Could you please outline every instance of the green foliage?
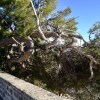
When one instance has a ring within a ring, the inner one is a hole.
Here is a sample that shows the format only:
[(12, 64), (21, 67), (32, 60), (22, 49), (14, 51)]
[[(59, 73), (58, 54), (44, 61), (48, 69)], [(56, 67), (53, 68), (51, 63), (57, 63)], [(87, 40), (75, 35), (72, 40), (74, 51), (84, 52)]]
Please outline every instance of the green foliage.
[[(9, 67), (6, 64), (6, 56), (5, 56), (7, 52), (8, 48), (5, 48), (6, 51), (2, 51), (4, 50), (4, 48), (0, 49), (0, 57), (1, 55), (0, 61), (1, 61), (3, 66), (2, 69), (12, 74), (25, 80), (35, 84), (34, 80), (39, 80), (40, 82), (40, 86), (48, 89), (54, 91), (60, 91), (59, 77), (57, 80), (57, 83), (54, 78), (53, 75), (55, 76), (56, 74), (51, 71), (54, 70), (54, 72), (55, 72), (58, 67), (57, 57), (57, 51), (55, 50), (56, 51), (49, 50), (51, 51), (42, 51), (38, 41), (33, 41), (37, 43), (35, 43), (35, 49), (37, 49), (28, 64), (26, 62), (27, 67), (25, 68), (24, 69), (21, 65), (17, 64), (16, 63)], [(34, 13), (30, 4), (29, 0), (4, 0), (0, 1), (0, 38), (15, 36), (17, 35), (25, 37), (33, 33), (38, 30), (36, 23), (36, 19), (34, 15)], [(49, 23), (50, 27), (60, 29), (58, 30), (63, 31), (67, 33), (66, 29), (77, 30), (76, 23), (77, 25), (77, 23), (74, 18), (67, 18), (70, 13), (71, 13), (71, 9), (68, 7), (61, 11), (59, 11), (53, 14), (50, 13), (56, 8), (57, 0), (33, 0), (37, 13), (40, 18), (40, 24), (42, 28), (43, 26), (47, 27), (46, 24)], [(65, 87), (67, 82), (62, 85), (61, 84), (62, 91)], [(65, 76), (63, 79), (63, 83), (64, 81), (64, 80)], [(51, 73), (53, 74), (51, 77)], [(71, 82), (67, 83), (70, 84), (70, 83)], [(38, 39), (33, 39), (36, 40)], [(62, 77), (62, 74), (61, 75)]]
[(77, 23), (74, 18), (68, 18), (67, 20), (68, 15), (72, 14), (71, 13), (71, 9), (68, 7), (63, 10), (61, 11), (56, 12), (58, 13), (51, 14), (51, 18), (50, 18), (47, 20), (51, 22), (51, 26), (58, 28), (62, 31), (65, 31), (66, 33), (66, 29), (70, 29), (75, 31), (78, 29), (76, 27)]
[[(4, 36), (10, 36), (15, 35), (26, 36), (35, 32), (36, 30), (37, 32), (37, 25), (36, 25), (34, 13), (31, 6), (30, 7), (30, 3), (29, 0), (4, 0), (0, 2), (0, 20), (3, 20), (0, 22), (0, 34), (2, 34)], [(41, 26), (45, 25), (48, 21), (51, 21), (52, 23), (52, 27), (57, 28), (58, 28), (62, 31), (64, 31), (66, 28), (75, 30), (77, 29), (76, 26), (77, 23), (76, 22), (74, 19), (71, 21), (70, 20), (72, 19), (67, 19), (67, 16), (71, 13), (71, 9), (68, 7), (61, 11), (59, 11), (56, 13), (52, 14), (50, 18), (48, 20), (48, 18), (53, 10), (56, 8), (57, 0), (52, 0), (54, 1), (48, 0), (33, 0), (33, 2), (35, 6), (37, 12), (40, 18), (40, 22)], [(13, 26), (14, 30), (12, 31), (10, 31), (11, 24)], [(8, 25), (5, 25), (4, 23), (6, 21)], [(3, 23), (2, 21), (3, 21), (4, 21)], [(69, 21), (71, 22), (68, 22)], [(6, 26), (8, 27), (5, 27)]]
[[(81, 80), (84, 79), (88, 79), (90, 75), (89, 70), (89, 61), (79, 53), (67, 51), (67, 53), (65, 57), (65, 59), (63, 59), (63, 67), (59, 75), (57, 73), (58, 69), (59, 58), (57, 58), (57, 51), (53, 49), (54, 50), (48, 50), (43, 51), (37, 39), (34, 39), (35, 45), (35, 52), (28, 63), (26, 61), (25, 64), (28, 65), (24, 68), (20, 65), (16, 63), (9, 67), (6, 64), (7, 61), (6, 56), (8, 48), (7, 47), (3, 48), (0, 48), (0, 54), (1, 58), (0, 59), (1, 69), (2, 69), (14, 75), (32, 83), (38, 85), (42, 87), (50, 90), (56, 93), (61, 92), (66, 90), (66, 87), (70, 88), (71, 87), (77, 83), (75, 83), (76, 79), (79, 80), (78, 83), (79, 88), (85, 84), (85, 80)], [(29, 0), (1, 0), (0, 3), (0, 39), (5, 37), (9, 37), (14, 35), (27, 36), (33, 33), (38, 30), (36, 23), (36, 19), (34, 15), (34, 13), (30, 4)], [(36, 9), (38, 16), (40, 19), (40, 26), (43, 27), (47, 27), (48, 23), (52, 29), (59, 29), (60, 33), (62, 31), (66, 33), (66, 35), (69, 31), (65, 29), (70, 29), (76, 31), (77, 27), (76, 28), (77, 23), (74, 18), (66, 18), (71, 14), (71, 10), (68, 6), (63, 10), (55, 12), (56, 13), (51, 14), (52, 11), (56, 8), (57, 0), (33, 0), (34, 5)], [(100, 23), (95, 25), (90, 29), (89, 33), (93, 34), (97, 34), (94, 37), (93, 41), (91, 42), (89, 48), (88, 46), (84, 46), (83, 48), (86, 53), (90, 53), (97, 59), (99, 59), (100, 49), (99, 43), (100, 39), (98, 34), (98, 29), (100, 29)], [(72, 82), (67, 80), (72, 80), (73, 77), (74, 79)], [(47, 32), (47, 28), (43, 28), (45, 32), (45, 29)]]
[(85, 44), (84, 45), (84, 51), (87, 53), (91, 53), (89, 54), (94, 55), (92, 56), (96, 58), (94, 59), (97, 59), (100, 63), (100, 22), (96, 22), (90, 29), (89, 31), (90, 37), (89, 36), (90, 40), (89, 45)]
[[(96, 22), (90, 29), (89, 32), (90, 37), (90, 41), (88, 45), (86, 43), (83, 45), (83, 49), (85, 52), (86, 53), (92, 55), (98, 62), (99, 64), (100, 62), (100, 22)], [(90, 96), (86, 96), (87, 94), (83, 92), (82, 95), (82, 97), (86, 99), (89, 97), (90, 99), (93, 99), (94, 97), (94, 100), (99, 100), (100, 98), (100, 74), (99, 76), (100, 71), (98, 69), (98, 71), (94, 69), (95, 77), (93, 81), (94, 82), (90, 82), (92, 83), (87, 86), (91, 88), (89, 88), (90, 94)], [(92, 98), (90, 98), (91, 94), (92, 96)], [(85, 99), (81, 99), (83, 100)]]
[[(10, 28), (12, 24), (13, 24), (15, 28), (13, 32), (10, 32), (9, 29), (9, 28), (4, 29), (8, 32), (9, 32), (9, 34), (14, 35), (19, 35), (23, 36), (31, 34), (34, 29), (35, 23), (33, 20), (34, 16), (34, 14), (31, 7), (30, 6), (29, 0), (24, 1), (24, 0), (8, 0), (4, 1), (4, 2), (5, 3), (1, 2), (0, 3), (2, 9), (3, 9), (1, 13), (3, 13), (1, 16), (3, 21), (4, 19), (7, 23), (8, 24), (10, 25), (9, 26)], [(6, 32), (5, 34), (7, 35)], [(8, 4), (9, 2), (9, 6)], [(11, 22), (9, 23), (8, 22)]]
[(97, 33), (98, 31), (99, 28), (100, 30), (100, 22), (95, 22), (97, 23), (93, 24), (94, 25), (90, 28), (89, 33)]

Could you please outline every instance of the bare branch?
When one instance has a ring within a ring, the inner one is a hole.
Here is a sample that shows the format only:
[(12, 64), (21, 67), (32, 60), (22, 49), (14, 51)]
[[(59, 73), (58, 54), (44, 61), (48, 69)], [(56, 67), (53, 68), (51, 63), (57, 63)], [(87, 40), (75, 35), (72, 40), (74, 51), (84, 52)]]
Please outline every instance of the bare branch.
[(73, 34), (66, 34), (62, 33), (61, 36), (61, 37), (66, 38), (72, 39), (71, 40), (71, 42), (66, 45), (66, 43), (62, 48), (62, 52), (63, 52), (68, 48), (73, 48), (77, 47), (73, 44), (77, 41), (76, 40), (75, 38), (82, 39), (82, 36)]
[(33, 4), (32, 0), (30, 0), (31, 5), (35, 15), (38, 28), (40, 34), (42, 38), (46, 41), (48, 41), (43, 32), (40, 26), (40, 21), (35, 8)]
[(12, 38), (18, 45), (22, 45), (13, 37)]
[(70, 40), (71, 38), (71, 42), (66, 45), (66, 44), (62, 47), (62, 51), (63, 53), (66, 49), (71, 48), (75, 48), (75, 46), (73, 45), (76, 40), (74, 39), (76, 38), (71, 37)]
[(84, 87), (89, 94), (92, 100), (94, 100), (94, 96), (90, 90), (85, 86)]
[(82, 39), (84, 42), (88, 44), (84, 39), (80, 33), (73, 30), (67, 29), (65, 30), (68, 31), (79, 34), (76, 38)]
[[(52, 37), (56, 38), (60, 36), (55, 32), (49, 31), (45, 31), (43, 32), (46, 37), (48, 38)], [(32, 38), (36, 38), (37, 37), (41, 38), (41, 36), (37, 34), (39, 34), (38, 30), (37, 32), (36, 32), (32, 34), (31, 35)]]
[(30, 36), (29, 38), (28, 36), (28, 39), (26, 43), (27, 47), (28, 45), (28, 50), (18, 58), (17, 58), (10, 60), (9, 66), (10, 65), (12, 65), (10, 64), (16, 62), (22, 64), (24, 60), (25, 61), (28, 60), (30, 58), (34, 51), (34, 47), (33, 49), (34, 45), (33, 41)]
[(39, 32), (41, 36), (44, 40), (48, 42), (47, 38), (45, 37), (46, 35), (50, 37), (55, 37), (55, 39), (50, 43), (48, 43), (47, 47), (50, 47), (56, 43), (57, 39), (59, 36), (57, 33), (53, 32), (48, 32), (48, 34), (46, 34), (47, 32), (44, 33), (41, 28), (40, 25), (40, 21), (35, 8), (33, 4), (32, 0), (30, 0), (32, 8), (33, 8), (34, 13), (36, 17), (37, 24)]
[(24, 60), (25, 62), (27, 60), (31, 57), (33, 50), (28, 50), (27, 53), (26, 51), (24, 55), (21, 55), (21, 57), (10, 60), (9, 65), (10, 67), (11, 64), (16, 62), (22, 64)]
[[(4, 47), (9, 45), (12, 44), (17, 43), (11, 38), (3, 38), (5, 39), (1, 39), (0, 42), (0, 47)], [(28, 40), (21, 37), (17, 36), (13, 38), (19, 42), (19, 43), (22, 42), (28, 42), (26, 41)]]
[(94, 63), (97, 64), (99, 63), (92, 57), (94, 56), (88, 55), (85, 56), (90, 59), (90, 71), (91, 75), (89, 79), (92, 79), (94, 77), (93, 68), (96, 68), (96, 66), (94, 66)]
[(55, 38), (52, 42), (47, 44), (46, 47), (49, 48), (53, 46), (55, 45), (53, 44), (56, 44), (58, 38)]

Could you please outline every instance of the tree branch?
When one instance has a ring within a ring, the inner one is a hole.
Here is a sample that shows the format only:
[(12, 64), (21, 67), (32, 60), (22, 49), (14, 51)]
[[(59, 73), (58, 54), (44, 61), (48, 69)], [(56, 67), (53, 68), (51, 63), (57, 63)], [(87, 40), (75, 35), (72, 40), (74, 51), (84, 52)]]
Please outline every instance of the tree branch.
[(28, 37), (28, 39), (26, 43), (28, 49), (25, 53), (24, 51), (24, 55), (23, 53), (19, 58), (17, 58), (10, 60), (9, 66), (10, 65), (15, 62), (22, 64), (24, 60), (25, 61), (28, 60), (30, 58), (34, 51), (34, 45), (33, 41), (31, 37)]
[(13, 36), (12, 39), (17, 43), (15, 44), (21, 45), (20, 42), (18, 42)]
[(15, 36), (14, 38), (15, 40), (14, 40), (11, 38), (5, 38), (0, 40), (0, 47), (4, 47), (9, 45), (12, 44), (17, 43), (14, 41), (16, 40), (20, 42), (18, 43), (23, 42), (27, 42), (27, 39), (21, 38), (23, 37)]
[(48, 41), (43, 32), (40, 26), (40, 21), (35, 8), (33, 4), (32, 0), (30, 0), (31, 5), (35, 15), (38, 28), (40, 34), (42, 38), (46, 41)]
[[(97, 69), (96, 68), (96, 66), (94, 66), (94, 62), (96, 64), (100, 64), (92, 57), (94, 56), (88, 55), (85, 56), (90, 59), (90, 71), (91, 75), (89, 79), (92, 79), (94, 77), (93, 68)], [(100, 67), (100, 66), (99, 65), (99, 67)]]

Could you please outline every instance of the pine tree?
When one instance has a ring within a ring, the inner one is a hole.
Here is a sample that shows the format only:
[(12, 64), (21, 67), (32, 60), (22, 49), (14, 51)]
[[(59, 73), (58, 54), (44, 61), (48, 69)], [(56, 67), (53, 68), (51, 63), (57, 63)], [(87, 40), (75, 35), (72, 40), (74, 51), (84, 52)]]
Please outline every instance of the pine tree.
[[(70, 71), (69, 74), (76, 75), (78, 75), (74, 73), (70, 73), (73, 68), (73, 66), (75, 66), (74, 71), (78, 68), (80, 67), (82, 68), (81, 64), (78, 65), (78, 64), (74, 62), (79, 60), (73, 58), (74, 56), (80, 60), (82, 54), (83, 58), (82, 59), (86, 58), (87, 59), (88, 59), (90, 63), (91, 61), (96, 62), (95, 59), (91, 60), (91, 56), (88, 56), (76, 49), (75, 50), (77, 51), (71, 52), (76, 47), (72, 44), (75, 42), (75, 38), (82, 39), (83, 39), (82, 36), (78, 35), (75, 34), (77, 29), (76, 24), (77, 26), (77, 23), (74, 18), (67, 18), (67, 17), (71, 12), (71, 8), (67, 7), (63, 10), (55, 12), (56, 11), (54, 11), (57, 5), (57, 0), (1, 0), (0, 3), (0, 54), (1, 68), (4, 70), (21, 78), (23, 77), (28, 81), (32, 82), (36, 80), (40, 80), (41, 86), (45, 88), (49, 88), (50, 90), (55, 91), (57, 92), (61, 90), (63, 91), (65, 88), (67, 81), (65, 82), (66, 77), (67, 69), (65, 69), (69, 67)], [(65, 60), (63, 57), (63, 61), (61, 61), (62, 56), (66, 58)], [(52, 38), (50, 42), (48, 38)], [(68, 63), (69, 65), (68, 67), (66, 66)], [(68, 55), (65, 54), (68, 53)], [(72, 79), (71, 76), (70, 79)], [(77, 56), (79, 55), (80, 57)], [(70, 58), (72, 59), (67, 59)], [(60, 76), (60, 81), (59, 79)]]

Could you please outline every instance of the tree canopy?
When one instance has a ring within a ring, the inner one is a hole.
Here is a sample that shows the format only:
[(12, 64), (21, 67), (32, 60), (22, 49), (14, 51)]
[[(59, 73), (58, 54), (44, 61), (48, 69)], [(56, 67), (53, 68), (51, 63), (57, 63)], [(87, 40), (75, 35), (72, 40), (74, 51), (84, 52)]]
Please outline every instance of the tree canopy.
[[(92, 28), (89, 30), (90, 36), (89, 34), (90, 41), (88, 44), (83, 38), (77, 31), (77, 26), (75, 26), (79, 23), (75, 20), (77, 16), (70, 18), (68, 17), (72, 12), (70, 7), (67, 7), (64, 9), (56, 12), (55, 10), (57, 5), (57, 0), (5, 0), (1, 0), (0, 3), (0, 57), (1, 55), (0, 62), (0, 68), (5, 71), (32, 83), (54, 92), (57, 94), (65, 93), (66, 91), (66, 87), (72, 88), (73, 87), (77, 88), (77, 86), (82, 87), (85, 83), (90, 81), (95, 75), (93, 74), (95, 73), (94, 69), (97, 69), (96, 72), (98, 71), (100, 64), (93, 57), (97, 58), (89, 51), (92, 43), (93, 50), (95, 45), (99, 47), (100, 33), (99, 34), (100, 23), (98, 23), (94, 24)], [(75, 45), (76, 39), (80, 39), (84, 41), (85, 43), (83, 47), (84, 48), (79, 48), (79, 47)], [(92, 34), (97, 34), (92, 38), (94, 39), (90, 39)]]

